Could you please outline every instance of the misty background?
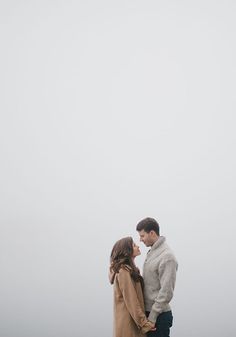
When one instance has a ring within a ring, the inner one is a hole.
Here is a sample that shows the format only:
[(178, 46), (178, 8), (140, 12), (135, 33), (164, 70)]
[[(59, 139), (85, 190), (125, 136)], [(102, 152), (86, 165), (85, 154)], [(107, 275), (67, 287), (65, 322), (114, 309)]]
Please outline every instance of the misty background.
[[(112, 289), (107, 278), (110, 250), (118, 239), (130, 235), (139, 243), (135, 227), (138, 221), (147, 216), (156, 218), (179, 262), (175, 293), (172, 302), (174, 324), (171, 333), (172, 337), (230, 337), (235, 334), (234, 315), (236, 273), (235, 268), (235, 177), (236, 167), (235, 152), (236, 64), (235, 24), (236, 6), (235, 1), (139, 1), (51, 1), (4, 1), (0, 3), (1, 46), (0, 61), (1, 116), (0, 125), (1, 172), (0, 184), (0, 337), (112, 337)], [(148, 248), (140, 244), (142, 255), (135, 260), (141, 269)]]

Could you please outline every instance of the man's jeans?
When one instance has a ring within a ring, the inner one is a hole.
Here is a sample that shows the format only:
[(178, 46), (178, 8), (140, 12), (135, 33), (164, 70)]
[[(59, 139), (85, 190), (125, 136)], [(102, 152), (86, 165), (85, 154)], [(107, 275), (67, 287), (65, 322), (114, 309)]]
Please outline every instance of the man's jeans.
[[(156, 331), (151, 331), (147, 332), (147, 337), (169, 337), (170, 335), (170, 327), (172, 326), (173, 320), (172, 312), (170, 311), (166, 312), (164, 312), (160, 314), (157, 318), (156, 323)], [(147, 317), (149, 313), (150, 312), (146, 312)]]

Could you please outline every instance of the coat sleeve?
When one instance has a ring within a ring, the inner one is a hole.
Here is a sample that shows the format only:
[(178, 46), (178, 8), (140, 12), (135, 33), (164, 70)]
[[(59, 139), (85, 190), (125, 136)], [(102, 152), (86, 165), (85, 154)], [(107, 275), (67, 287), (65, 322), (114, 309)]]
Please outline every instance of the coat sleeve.
[(141, 307), (140, 303), (137, 296), (136, 290), (135, 288), (129, 271), (124, 269), (120, 269), (119, 273), (117, 275), (118, 283), (126, 306), (128, 311), (138, 327), (141, 328), (145, 329), (145, 327), (148, 327), (146, 331), (150, 330), (150, 322), (148, 322), (147, 318)]
[(163, 311), (166, 306), (171, 300), (172, 299), (176, 280), (177, 262), (173, 259), (169, 259), (161, 264), (159, 268), (159, 273), (160, 283), (161, 287), (155, 300), (148, 318), (150, 321), (155, 322), (159, 314)]

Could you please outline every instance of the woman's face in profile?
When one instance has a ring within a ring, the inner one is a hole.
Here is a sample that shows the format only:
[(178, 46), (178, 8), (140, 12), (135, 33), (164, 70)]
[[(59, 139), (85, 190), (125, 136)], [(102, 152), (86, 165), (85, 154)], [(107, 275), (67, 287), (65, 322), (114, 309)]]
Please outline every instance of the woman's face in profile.
[(137, 246), (136, 243), (133, 243), (133, 253), (132, 257), (135, 257), (141, 254), (138, 244)]

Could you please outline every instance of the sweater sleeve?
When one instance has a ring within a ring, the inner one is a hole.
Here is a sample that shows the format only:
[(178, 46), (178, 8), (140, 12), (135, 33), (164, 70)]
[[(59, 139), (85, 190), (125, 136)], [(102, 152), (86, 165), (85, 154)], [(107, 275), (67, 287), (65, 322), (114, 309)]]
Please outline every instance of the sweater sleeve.
[(163, 311), (166, 306), (171, 300), (172, 299), (175, 285), (176, 278), (177, 264), (176, 260), (172, 259), (168, 259), (170, 260), (165, 261), (160, 265), (159, 269), (159, 273), (160, 283), (161, 287), (155, 300), (148, 318), (150, 321), (155, 322), (159, 314)]
[(120, 269), (119, 273), (117, 275), (119, 286), (123, 296), (124, 301), (128, 311), (138, 327), (141, 328), (150, 324), (147, 319), (147, 318), (140, 305), (134, 285), (129, 271), (124, 269)]

